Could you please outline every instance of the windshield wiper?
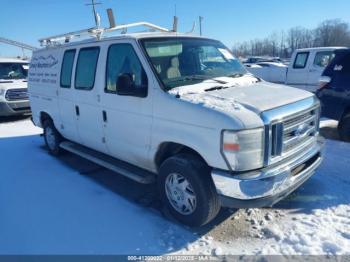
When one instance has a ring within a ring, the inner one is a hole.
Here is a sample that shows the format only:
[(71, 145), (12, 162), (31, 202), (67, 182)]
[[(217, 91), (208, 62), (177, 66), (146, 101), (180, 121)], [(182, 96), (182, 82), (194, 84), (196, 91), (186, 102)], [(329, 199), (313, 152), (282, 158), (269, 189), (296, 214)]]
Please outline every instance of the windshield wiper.
[(220, 80), (214, 78), (210, 78), (203, 76), (197, 75), (193, 75), (191, 76), (186, 76), (182, 78), (178, 79), (170, 80), (172, 81), (167, 81), (168, 85), (170, 83), (178, 82), (193, 81), (199, 80), (200, 81), (202, 81), (211, 80), (221, 84), (227, 84), (228, 82)]
[(227, 77), (236, 78), (242, 77), (246, 74), (239, 73), (235, 73), (235, 74), (228, 75)]
[(215, 87), (210, 88), (206, 89), (205, 88), (205, 92), (216, 91), (217, 90), (226, 89), (229, 87), (225, 86), (217, 86)]
[(227, 84), (228, 82), (213, 78), (203, 76), (199, 75), (195, 75), (191, 76), (188, 76), (184, 79), (189, 80), (204, 80), (202, 81), (211, 80), (221, 84)]

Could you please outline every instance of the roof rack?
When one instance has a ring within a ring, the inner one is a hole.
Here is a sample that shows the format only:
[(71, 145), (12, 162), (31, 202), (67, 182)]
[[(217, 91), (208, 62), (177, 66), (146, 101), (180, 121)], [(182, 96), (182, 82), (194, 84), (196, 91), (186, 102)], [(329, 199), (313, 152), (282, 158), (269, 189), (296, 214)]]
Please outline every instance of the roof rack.
[(94, 37), (99, 40), (101, 39), (102, 35), (106, 33), (110, 33), (116, 31), (122, 31), (122, 34), (125, 34), (129, 28), (138, 27), (142, 26), (150, 29), (155, 31), (166, 32), (174, 32), (174, 31), (155, 25), (151, 23), (145, 22), (136, 22), (138, 23), (133, 23), (122, 25), (117, 26), (110, 28), (101, 28), (95, 27), (83, 30), (72, 32), (54, 36), (43, 38), (39, 40), (41, 46), (52, 46), (59, 45), (63, 40), (65, 44), (69, 42), (75, 38), (79, 38), (87, 36)]
[(0, 37), (0, 43), (4, 43), (10, 45), (16, 46), (20, 48), (29, 50), (30, 51), (35, 51), (37, 48), (27, 44), (12, 40), (2, 37)]
[[(94, 7), (93, 11), (94, 11), (96, 26), (91, 28), (86, 29), (72, 32), (40, 39), (39, 40), (41, 46), (46, 46), (46, 47), (59, 45), (63, 43), (68, 43), (72, 40), (76, 38), (90, 37), (94, 37), (98, 40), (100, 40), (103, 34), (109, 33), (117, 31), (121, 31), (121, 34), (125, 34), (129, 28), (139, 27), (143, 27), (147, 28), (152, 31), (156, 31), (168, 33), (177, 32), (178, 24), (178, 17), (174, 16), (173, 26), (172, 30), (147, 22), (140, 22), (132, 23), (121, 25), (116, 25), (112, 9), (107, 9), (107, 13), (109, 21), (110, 27), (108, 28), (102, 28), (100, 25), (100, 17)], [(191, 32), (187, 32), (191, 34), (194, 32), (196, 25), (194, 22)], [(97, 4), (92, 0), (93, 7)]]
[(61, 42), (67, 43), (71, 41), (72, 39), (77, 38), (85, 37), (87, 36), (94, 37), (99, 40), (101, 39), (102, 35), (106, 33), (110, 33), (116, 31), (121, 31), (121, 34), (125, 34), (129, 28), (138, 27), (145, 27), (149, 29), (154, 31), (167, 32), (176, 32), (177, 28), (178, 18), (174, 16), (174, 21), (173, 30), (167, 29), (148, 22), (139, 22), (121, 25), (116, 25), (112, 9), (107, 9), (107, 14), (109, 19), (110, 27), (108, 28), (104, 28), (100, 27), (100, 21), (99, 14), (95, 13), (96, 26), (92, 28), (77, 31), (63, 34), (44, 38), (40, 39), (39, 40), (41, 46), (53, 46), (61, 44)]

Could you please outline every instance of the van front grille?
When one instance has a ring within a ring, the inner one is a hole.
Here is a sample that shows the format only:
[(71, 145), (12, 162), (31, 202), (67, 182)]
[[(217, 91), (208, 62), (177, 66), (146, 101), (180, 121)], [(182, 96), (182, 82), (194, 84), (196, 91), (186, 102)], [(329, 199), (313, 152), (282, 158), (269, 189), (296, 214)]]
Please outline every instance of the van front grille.
[(312, 139), (317, 135), (318, 131), (318, 118), (319, 118), (317, 109), (313, 109), (302, 114), (283, 121), (283, 148), (282, 153), (286, 153), (302, 144), (306, 143)]
[(289, 116), (285, 117), (278, 121), (273, 123), (270, 127), (271, 128), (270, 133), (269, 141), (270, 145), (269, 156), (269, 162), (276, 162), (282, 159), (292, 153), (297, 151), (300, 149), (316, 140), (319, 130), (319, 118), (320, 110), (319, 105), (308, 110)]
[(28, 95), (28, 91), (27, 88), (22, 88), (24, 89), (11, 89), (7, 90), (6, 94), (5, 96), (6, 100), (11, 101), (23, 100), (27, 100), (29, 99)]

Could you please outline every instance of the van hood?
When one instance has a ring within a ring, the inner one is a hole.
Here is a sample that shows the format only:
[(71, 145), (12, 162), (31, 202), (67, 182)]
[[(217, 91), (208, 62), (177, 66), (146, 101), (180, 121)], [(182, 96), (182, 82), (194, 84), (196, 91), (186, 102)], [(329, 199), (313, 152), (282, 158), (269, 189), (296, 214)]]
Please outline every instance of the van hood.
[[(313, 94), (303, 90), (287, 86), (275, 84), (263, 81), (251, 75), (246, 75), (239, 78), (233, 78), (223, 77), (205, 81), (198, 84), (178, 87), (169, 91), (170, 94), (176, 95), (181, 99), (197, 104), (201, 104), (204, 106), (226, 112), (239, 109), (239, 108), (244, 107), (249, 110), (253, 111), (258, 114), (265, 111), (301, 100), (311, 97)], [(214, 81), (217, 80), (228, 83), (226, 84), (220, 84)]]

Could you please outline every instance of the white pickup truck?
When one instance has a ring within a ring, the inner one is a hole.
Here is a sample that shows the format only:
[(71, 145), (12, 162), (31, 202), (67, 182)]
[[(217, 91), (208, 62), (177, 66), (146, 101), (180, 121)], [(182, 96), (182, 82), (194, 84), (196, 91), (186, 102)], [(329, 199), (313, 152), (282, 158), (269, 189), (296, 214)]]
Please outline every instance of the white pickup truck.
[(30, 113), (30, 109), (27, 86), (28, 62), (19, 59), (5, 58), (0, 58), (0, 116), (6, 116), (19, 115), (23, 114)]
[(344, 47), (322, 47), (318, 48), (297, 49), (293, 54), (289, 66), (280, 63), (263, 62), (255, 64), (251, 64), (246, 66), (250, 72), (266, 81), (283, 84), (307, 90), (311, 92), (315, 92), (319, 85), (319, 79), (325, 68), (334, 57), (334, 51), (338, 49), (347, 49)]
[[(157, 182), (160, 197), (164, 205), (177, 220), (191, 226), (201, 226), (212, 220), (217, 214), (221, 206), (239, 208), (271, 206), (295, 190), (313, 174), (322, 161), (322, 141), (319, 137), (319, 123), (320, 105), (318, 100), (312, 93), (290, 87), (265, 82), (250, 74), (220, 41), (178, 33), (161, 29), (161, 33), (136, 33), (110, 37), (96, 38), (68, 43), (58, 43), (58, 40), (72, 39), (72, 35), (51, 37), (41, 41), (47, 46), (33, 53), (29, 73), (29, 91), (34, 124), (44, 129), (44, 138), (49, 152), (55, 155), (65, 150), (90, 160), (138, 182), (148, 184)], [(147, 27), (160, 28), (148, 23), (143, 23)]]

